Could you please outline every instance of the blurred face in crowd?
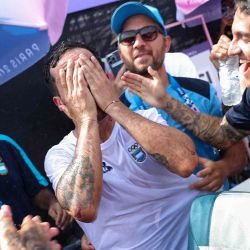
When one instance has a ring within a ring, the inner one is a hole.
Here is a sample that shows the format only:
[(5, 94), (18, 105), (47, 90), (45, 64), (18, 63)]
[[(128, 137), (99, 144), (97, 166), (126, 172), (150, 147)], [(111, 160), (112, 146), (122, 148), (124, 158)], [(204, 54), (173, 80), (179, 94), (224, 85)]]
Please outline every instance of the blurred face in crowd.
[(234, 18), (232, 29), (233, 36), (232, 45), (239, 47), (241, 51), (239, 54), (241, 61), (242, 59), (245, 63), (242, 68), (243, 68), (243, 80), (246, 86), (250, 88), (250, 15), (244, 12), (241, 12), (239, 8), (236, 11)]
[[(58, 90), (62, 89), (59, 87), (63, 84), (61, 82), (59, 73), (60, 69), (64, 69), (66, 72), (68, 60), (70, 60), (70, 59), (74, 62), (75, 62), (79, 59), (80, 53), (88, 58), (89, 58), (94, 55), (88, 50), (83, 48), (74, 48), (68, 50), (62, 55), (57, 64), (55, 67), (50, 69), (51, 76), (55, 79), (54, 83), (57, 89)], [(53, 100), (55, 104), (59, 109), (59, 110), (63, 111), (69, 116), (62, 107), (62, 106), (66, 104), (64, 103), (60, 96), (55, 96), (54, 95)], [(98, 117), (97, 116), (98, 121), (100, 121), (106, 116), (106, 112), (105, 114), (97, 105)]]
[(131, 72), (147, 76), (147, 69), (150, 65), (153, 69), (157, 70), (162, 67), (164, 59), (165, 53), (169, 50), (170, 44), (170, 38), (165, 38), (161, 31), (160, 26), (151, 19), (146, 16), (142, 15), (137, 15), (131, 17), (124, 23), (122, 33), (120, 34), (126, 34), (125, 32), (142, 29), (142, 28), (151, 26), (156, 27), (156, 31), (148, 29), (149, 33), (148, 34), (146, 29), (145, 35), (137, 34), (135, 35), (134, 39), (126, 40), (125, 38), (124, 42), (121, 35), (121, 42), (118, 38), (120, 55), (127, 69)]

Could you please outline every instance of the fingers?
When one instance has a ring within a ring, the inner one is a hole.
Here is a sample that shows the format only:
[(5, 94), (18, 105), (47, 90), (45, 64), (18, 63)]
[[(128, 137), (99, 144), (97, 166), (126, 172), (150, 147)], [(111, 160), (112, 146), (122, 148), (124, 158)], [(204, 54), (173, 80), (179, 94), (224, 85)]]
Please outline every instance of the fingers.
[(77, 89), (78, 89), (79, 85), (78, 84), (78, 78), (79, 64), (77, 60), (74, 65), (73, 76), (73, 83), (72, 94), (75, 94)]
[(75, 65), (72, 60), (71, 58), (67, 63), (66, 74), (66, 79), (67, 91), (70, 95), (72, 93), (73, 89), (73, 76)]
[[(31, 215), (27, 215), (23, 220), (21, 226), (22, 227), (26, 224), (31, 222), (32, 218), (32, 216)], [(35, 216), (39, 218), (41, 217), (37, 216)]]
[(5, 205), (3, 205), (0, 210), (0, 235), (2, 236), (9, 232), (16, 233), (14, 232), (18, 232), (17, 231), (12, 219), (12, 215), (11, 208), (9, 206)]
[(150, 66), (148, 68), (148, 73), (153, 77), (151, 78), (159, 80), (160, 78), (160, 77), (157, 71), (156, 70), (152, 70), (154, 69)]
[(103, 69), (97, 59), (93, 56), (92, 55), (90, 59), (91, 61), (99, 72), (102, 73), (103, 73)]
[(6, 205), (2, 205), (0, 211), (0, 219), (7, 218), (5, 217), (11, 218), (12, 216), (12, 214), (10, 206)]
[(40, 216), (36, 216), (31, 219), (31, 220), (36, 223), (37, 226), (41, 227), (42, 230), (45, 235), (46, 233), (46, 237), (49, 241), (50, 240), (59, 234), (59, 232), (58, 228), (54, 227), (50, 227), (50, 224), (47, 222), (42, 222)]
[(132, 73), (128, 71), (124, 73), (121, 79), (129, 83), (140, 84), (142, 84), (146, 79), (146, 78), (137, 74)]
[(68, 215), (66, 211), (63, 211), (61, 215), (61, 221), (59, 225), (59, 227), (63, 230), (65, 229), (70, 222), (71, 220), (71, 216)]
[(4, 250), (4, 249), (8, 250), (9, 249), (13, 250), (17, 250), (21, 249), (21, 246), (20, 237), (17, 232), (17, 230), (14, 224), (12, 219), (12, 215), (10, 207), (6, 205), (3, 205), (0, 210), (0, 249)]
[(60, 228), (62, 227), (63, 221), (63, 212), (61, 208), (57, 207), (56, 210), (55, 224)]
[(208, 177), (206, 178), (205, 178), (191, 185), (190, 184), (190, 189), (195, 189), (203, 191), (207, 191), (211, 192), (210, 191), (214, 192), (218, 190), (221, 186), (223, 183), (222, 184), (215, 179), (216, 180), (210, 180), (212, 179)]
[(222, 35), (219, 40), (217, 44), (218, 44), (223, 48), (227, 48), (227, 50), (231, 42), (231, 39), (225, 35)]
[(66, 77), (66, 73), (64, 69), (60, 69), (59, 72), (60, 85), (59, 83), (57, 87), (58, 89), (58, 91), (61, 97), (64, 97), (65, 96), (67, 92)]
[(62, 248), (60, 244), (55, 240), (52, 240), (49, 245), (50, 245), (50, 249), (53, 250), (61, 250)]
[(204, 169), (203, 169), (196, 174), (196, 176), (204, 178), (209, 175), (212, 174), (212, 169), (210, 168), (206, 168)]
[(84, 77), (83, 69), (81, 66), (78, 70), (78, 86), (81, 91), (82, 89), (87, 87), (87, 83)]
[(239, 48), (233, 40), (230, 44), (228, 51), (228, 55), (231, 56), (233, 56), (241, 53), (241, 51), (240, 46)]
[(81, 242), (81, 246), (82, 250), (95, 250), (95, 248), (92, 244), (88, 239), (86, 235), (84, 234), (82, 237)]
[(219, 67), (218, 60), (224, 60), (228, 58), (228, 52), (231, 41), (227, 36), (223, 35), (222, 35), (219, 40), (218, 43), (213, 46), (212, 49), (210, 56), (211, 61), (213, 62), (216, 67)]

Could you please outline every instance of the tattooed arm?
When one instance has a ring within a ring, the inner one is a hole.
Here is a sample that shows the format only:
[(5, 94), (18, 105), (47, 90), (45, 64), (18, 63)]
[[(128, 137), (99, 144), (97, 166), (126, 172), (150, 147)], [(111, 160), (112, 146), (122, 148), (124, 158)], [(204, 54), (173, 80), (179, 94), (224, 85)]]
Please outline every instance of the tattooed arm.
[(74, 133), (77, 138), (77, 142), (74, 155), (72, 161), (64, 172), (59, 181), (56, 188), (56, 195), (59, 202), (64, 209), (65, 209), (75, 218), (82, 221), (89, 222), (95, 219), (101, 195), (102, 179), (102, 169), (99, 131), (97, 119), (97, 111), (95, 102), (84, 79), (82, 69), (77, 62), (73, 62), (72, 60), (68, 60), (66, 69), (59, 69), (59, 76), (57, 82), (57, 87), (60, 94), (55, 101), (59, 109), (61, 110), (71, 118), (75, 125)]
[(100, 145), (98, 125), (97, 121), (90, 120), (87, 121), (81, 126), (77, 142), (74, 158), (63, 174), (58, 183), (56, 193), (58, 200), (64, 209), (68, 210), (73, 217), (79, 220), (87, 222), (93, 221), (96, 216), (100, 198), (101, 192), (102, 175)]
[(128, 72), (124, 73), (124, 75), (122, 79), (126, 82), (126, 86), (133, 90), (135, 94), (139, 96), (146, 102), (150, 104), (155, 107), (160, 108), (167, 112), (174, 119), (185, 127), (194, 135), (214, 146), (220, 148), (227, 148), (240, 140), (250, 133), (250, 131), (238, 129), (236, 129), (230, 125), (227, 121), (225, 117), (223, 119), (215, 117), (200, 113), (195, 112), (188, 107), (178, 101), (167, 94), (165, 90), (166, 86), (158, 73), (149, 67), (148, 71), (151, 75), (152, 79)]
[(250, 133), (250, 130), (237, 129), (231, 126), (227, 121), (225, 115), (222, 119), (217, 117), (210, 116), (202, 113), (198, 113), (191, 110), (191, 109), (179, 102), (175, 99), (166, 94), (165, 99), (165, 103), (162, 108), (174, 119), (179, 122), (184, 126), (194, 135), (205, 141), (210, 144), (218, 148), (224, 149), (229, 147), (242, 139)]
[(174, 128), (162, 125), (149, 120), (137, 114), (130, 110), (124, 105), (116, 99), (116, 95), (113, 87), (110, 83), (105, 74), (98, 63), (95, 58), (92, 57), (91, 59), (85, 58), (83, 63), (85, 68), (84, 74), (93, 95), (100, 108), (125, 128), (146, 151), (150, 154), (155, 155), (155, 158), (173, 172), (181, 176), (186, 177), (192, 174), (193, 171), (198, 162), (198, 156), (196, 155), (194, 145), (190, 138), (180, 131)]

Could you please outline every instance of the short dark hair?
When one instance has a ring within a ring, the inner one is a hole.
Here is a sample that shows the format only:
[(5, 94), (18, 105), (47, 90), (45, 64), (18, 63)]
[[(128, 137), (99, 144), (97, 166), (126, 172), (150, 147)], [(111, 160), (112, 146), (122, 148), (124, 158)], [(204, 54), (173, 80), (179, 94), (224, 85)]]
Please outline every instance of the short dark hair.
[(250, 15), (250, 4), (249, 0), (235, 0), (235, 5), (236, 9), (239, 8), (239, 10), (245, 14)]
[(87, 45), (82, 42), (67, 41), (63, 41), (52, 47), (48, 55), (45, 60), (43, 71), (46, 85), (54, 97), (55, 96), (59, 95), (59, 94), (55, 84), (55, 80), (50, 73), (50, 69), (55, 67), (62, 56), (66, 51), (71, 50), (77, 48), (82, 48), (87, 50), (91, 52), (97, 59), (103, 68), (103, 63), (100, 58), (96, 51), (91, 48)]

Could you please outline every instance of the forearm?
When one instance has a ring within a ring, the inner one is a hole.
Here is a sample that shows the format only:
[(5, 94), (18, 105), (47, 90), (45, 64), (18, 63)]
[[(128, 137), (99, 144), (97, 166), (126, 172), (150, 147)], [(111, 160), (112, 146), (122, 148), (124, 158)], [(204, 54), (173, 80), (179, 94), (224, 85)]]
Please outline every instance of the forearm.
[(189, 137), (180, 131), (174, 128), (162, 125), (151, 121), (133, 112), (121, 103), (114, 103), (108, 110), (108, 114), (126, 129), (135, 139), (148, 153), (153, 155), (158, 161), (170, 169), (171, 171), (184, 177), (189, 176), (193, 171), (198, 162), (198, 158), (195, 152), (195, 148), (193, 143)]
[(226, 176), (228, 177), (238, 173), (246, 166), (248, 157), (247, 154), (247, 152), (244, 144), (243, 141), (240, 141), (223, 152), (223, 155), (220, 161), (221, 162), (224, 169), (225, 175)]
[(56, 192), (58, 200), (63, 208), (69, 211), (72, 216), (80, 220), (88, 222), (94, 220), (99, 203), (101, 194), (102, 180), (102, 172), (100, 142), (98, 125), (97, 121), (90, 120), (81, 125), (74, 156), (72, 161), (63, 174), (59, 181)]
[[(194, 135), (198, 137), (202, 140), (218, 148), (222, 148), (223, 149), (228, 147), (242, 139), (245, 135), (244, 131), (235, 129), (227, 123), (226, 119), (221, 120), (221, 118), (211, 116), (198, 112), (193, 111), (189, 108), (168, 95), (166, 95), (165, 99), (164, 110), (174, 119), (185, 127)], [(245, 132), (247, 135), (247, 130)]]
[(33, 199), (34, 204), (39, 207), (39, 208), (48, 210), (52, 202), (56, 202), (56, 198), (55, 197), (52, 193), (48, 188), (44, 188), (36, 195), (35, 196)]

